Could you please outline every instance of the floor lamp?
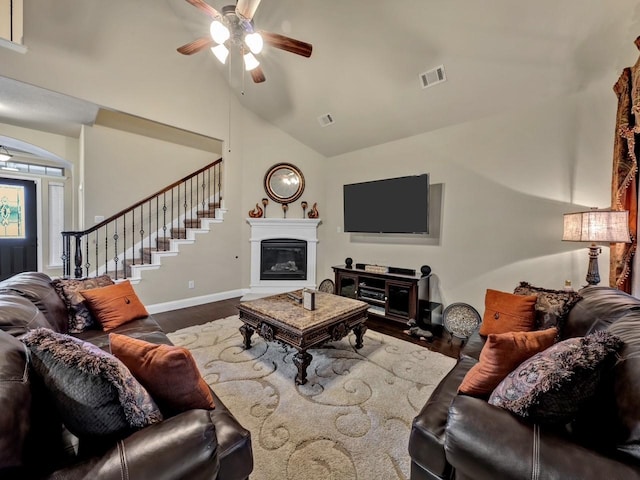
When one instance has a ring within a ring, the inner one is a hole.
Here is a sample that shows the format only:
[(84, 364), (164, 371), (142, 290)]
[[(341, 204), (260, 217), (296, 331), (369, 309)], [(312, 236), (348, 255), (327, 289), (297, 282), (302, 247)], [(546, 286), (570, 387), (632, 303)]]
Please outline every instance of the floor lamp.
[(601, 251), (601, 247), (597, 246), (595, 242), (604, 243), (631, 243), (628, 223), (629, 211), (615, 211), (608, 209), (592, 209), (588, 211), (564, 214), (563, 241), (591, 242), (589, 249), (589, 262), (586, 280), (588, 285), (597, 285), (600, 281), (597, 258)]

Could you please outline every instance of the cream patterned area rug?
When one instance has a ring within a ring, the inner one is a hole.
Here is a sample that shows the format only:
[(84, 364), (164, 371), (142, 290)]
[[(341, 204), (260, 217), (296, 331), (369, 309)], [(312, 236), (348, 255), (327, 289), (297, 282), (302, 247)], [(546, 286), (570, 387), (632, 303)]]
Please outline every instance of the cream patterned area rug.
[(454, 365), (454, 359), (430, 351), (426, 348), (369, 330), (365, 333), (363, 349), (356, 350), (353, 332), (343, 339), (309, 351), (313, 355), (305, 385), (296, 386), (294, 380), (297, 370), (291, 359), (297, 350), (273, 342), (268, 343), (254, 333), (251, 348), (245, 351), (239, 329), (241, 323), (237, 315), (198, 326), (189, 327), (168, 335), (174, 344), (186, 347), (191, 351), (204, 378), (244, 427), (251, 431), (254, 456), (254, 469), (250, 480), (294, 479), (299, 480), (382, 480), (405, 479), (409, 477), (410, 461), (407, 449), (412, 419), (416, 416), (437, 384)]

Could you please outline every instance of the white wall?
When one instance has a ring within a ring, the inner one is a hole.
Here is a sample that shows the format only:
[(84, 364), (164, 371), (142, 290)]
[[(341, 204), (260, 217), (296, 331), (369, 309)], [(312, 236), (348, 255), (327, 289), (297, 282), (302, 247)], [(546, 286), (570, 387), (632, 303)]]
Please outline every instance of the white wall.
[[(326, 201), (324, 193), (325, 158), (272, 125), (268, 126), (252, 113), (245, 111), (242, 118), (241, 130), (244, 165), (242, 192), (242, 205), (240, 215), (245, 219), (249, 217), (248, 213), (258, 202), (262, 207), (261, 198), (268, 198), (264, 188), (264, 176), (268, 169), (276, 163), (285, 162), (293, 164), (301, 170), (305, 179), (305, 189), (301, 197), (290, 205), (287, 214), (287, 218), (302, 218), (301, 201), (307, 201), (309, 208), (316, 202), (322, 220), (326, 212)], [(250, 246), (249, 242), (250, 226), (243, 220), (242, 255), (242, 285), (248, 288), (250, 281)], [(280, 204), (270, 199), (266, 210), (266, 217), (283, 218), (284, 213)], [(318, 254), (320, 258), (327, 253), (319, 243)], [(325, 228), (321, 222), (319, 232)], [(324, 277), (318, 277), (317, 283)]]
[[(615, 112), (615, 96), (609, 91), (602, 94), (597, 90), (573, 95), (533, 108), (456, 126), (328, 159), (327, 166), (325, 227), (320, 238), (324, 254), (318, 275), (333, 278), (331, 266), (342, 264), (347, 256), (359, 262), (419, 269), (421, 265), (430, 265), (437, 280), (432, 288), (436, 302), (468, 302), (482, 312), (484, 308), (484, 294), (487, 288), (510, 291), (522, 280), (549, 288), (561, 288), (569, 278), (577, 288), (585, 283), (587, 253), (586, 244), (562, 243), (562, 214), (592, 206), (609, 207), (611, 167), (612, 128)], [(403, 240), (386, 240), (384, 236), (365, 236), (338, 232), (342, 225), (342, 184), (429, 172), (431, 184), (442, 184), (443, 194), (440, 235), (436, 239), (432, 234), (421, 242)], [(608, 271), (608, 251), (605, 247), (600, 263), (605, 285)], [(585, 111), (589, 111), (589, 120), (581, 119)]]
[(85, 225), (86, 229), (94, 225), (94, 217), (99, 214), (105, 218), (125, 208), (218, 159), (220, 155), (205, 151), (101, 126), (85, 128), (84, 144), (85, 159), (84, 157)]

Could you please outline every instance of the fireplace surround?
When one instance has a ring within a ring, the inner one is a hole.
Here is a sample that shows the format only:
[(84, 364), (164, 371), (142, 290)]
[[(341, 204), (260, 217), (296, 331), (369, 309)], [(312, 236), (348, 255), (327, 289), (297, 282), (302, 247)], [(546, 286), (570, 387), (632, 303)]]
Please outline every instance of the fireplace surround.
[[(250, 242), (251, 246), (251, 269), (250, 294), (272, 294), (295, 290), (301, 288), (316, 288), (316, 263), (318, 236), (317, 238), (317, 228), (321, 219), (251, 218), (246, 218), (251, 228)], [(262, 260), (263, 245), (272, 246), (296, 245), (295, 249), (301, 248), (303, 241), (306, 245), (306, 263), (305, 268), (295, 268), (295, 274), (292, 262), (297, 265), (302, 257), (296, 249), (292, 257), (282, 257), (271, 262), (277, 264), (274, 270), (278, 270), (274, 276), (264, 272)]]

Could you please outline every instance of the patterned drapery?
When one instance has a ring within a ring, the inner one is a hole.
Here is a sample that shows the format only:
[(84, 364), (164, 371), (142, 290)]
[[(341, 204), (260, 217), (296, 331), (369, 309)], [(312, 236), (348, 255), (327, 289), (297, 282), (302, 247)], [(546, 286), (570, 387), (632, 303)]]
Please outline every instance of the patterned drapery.
[[(613, 158), (612, 195), (612, 209), (617, 210), (629, 210), (629, 226), (632, 242), (628, 244), (611, 244), (610, 263), (610, 285), (631, 294), (632, 259), (637, 247), (637, 194), (638, 172), (636, 136), (640, 135), (640, 57), (634, 66), (625, 68), (613, 89), (618, 98)], [(636, 46), (640, 49), (640, 36), (635, 41)]]

